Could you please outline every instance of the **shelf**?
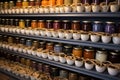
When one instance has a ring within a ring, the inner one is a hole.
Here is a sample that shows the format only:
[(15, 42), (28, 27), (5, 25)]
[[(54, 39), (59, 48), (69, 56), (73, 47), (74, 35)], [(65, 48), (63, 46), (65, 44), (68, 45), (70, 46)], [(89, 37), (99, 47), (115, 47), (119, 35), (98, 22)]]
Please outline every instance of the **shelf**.
[(0, 48), (2, 49), (0, 50), (2, 50), (8, 53), (20, 56), (21, 57), (28, 58), (35, 61), (42, 63), (43, 63), (54, 66), (68, 70), (76, 72), (82, 74), (97, 78), (104, 80), (119, 80), (120, 79), (120, 75), (119, 75), (116, 77), (108, 75), (107, 72), (101, 73), (96, 72), (94, 68), (93, 70), (88, 70), (83, 67), (79, 68), (74, 66), (66, 65), (68, 64), (63, 64), (59, 62), (52, 61), (48, 59), (44, 59), (36, 56), (25, 54), (20, 53), (8, 50)]
[(62, 43), (76, 45), (85, 46), (99, 48), (103, 48), (113, 50), (120, 50), (120, 45), (113, 44), (111, 43), (107, 44), (100, 42), (96, 43), (89, 41), (73, 40), (74, 39), (67, 40), (69, 39), (64, 39), (49, 37), (35, 36), (31, 36), (18, 34), (8, 33), (4, 33), (0, 32), (1, 35), (16, 36), (26, 38), (35, 39), (39, 40), (48, 41)]
[(120, 12), (113, 12), (115, 13), (110, 12), (106, 12), (92, 13), (94, 12), (86, 13), (87, 12), (80, 13), (76, 13), (70, 12), (72, 13), (39, 13), (35, 14), (37, 13), (29, 14), (0, 14), (0, 17), (38, 17), (36, 18), (41, 17), (92, 17), (90, 18), (97, 17), (101, 17), (105, 18), (103, 17), (112, 18), (110, 17), (114, 18), (117, 17), (115, 18), (120, 18)]

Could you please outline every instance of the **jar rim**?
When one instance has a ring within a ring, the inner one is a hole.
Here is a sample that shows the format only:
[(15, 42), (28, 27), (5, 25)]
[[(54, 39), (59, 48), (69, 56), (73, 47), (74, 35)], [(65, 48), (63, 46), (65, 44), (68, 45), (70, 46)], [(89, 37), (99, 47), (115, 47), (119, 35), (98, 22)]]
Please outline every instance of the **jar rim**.
[(103, 23), (100, 21), (94, 21), (94, 23)]
[(92, 21), (81, 21), (84, 23), (90, 23)]
[(116, 22), (107, 21), (106, 23), (108, 24), (112, 24)]

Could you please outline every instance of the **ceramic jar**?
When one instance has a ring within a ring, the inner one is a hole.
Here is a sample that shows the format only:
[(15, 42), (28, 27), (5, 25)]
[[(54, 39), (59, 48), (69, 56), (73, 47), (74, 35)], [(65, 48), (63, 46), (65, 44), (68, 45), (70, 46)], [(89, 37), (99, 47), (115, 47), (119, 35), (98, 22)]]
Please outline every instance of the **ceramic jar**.
[(93, 33), (91, 33), (90, 38), (92, 42), (98, 42), (100, 39), (100, 35), (96, 33), (91, 34)]
[(75, 40), (79, 40), (81, 36), (81, 33), (79, 31), (75, 31), (74, 33), (73, 31), (73, 39)]
[(93, 5), (92, 3), (92, 12), (100, 12), (101, 8), (100, 5), (98, 5), (94, 3)]
[(111, 35), (107, 34), (103, 34), (102, 36), (101, 34), (101, 39), (103, 43), (109, 43), (111, 40)]
[(73, 12), (72, 11), (72, 7), (69, 5), (65, 5), (64, 8), (65, 13)]
[(77, 8), (77, 12), (84, 12), (85, 8), (85, 7), (82, 3), (78, 3), (76, 7)]
[(110, 11), (113, 12), (118, 12), (120, 8), (118, 4), (115, 2), (111, 2), (110, 5)]
[(103, 32), (104, 30), (104, 28), (102, 22), (98, 21), (94, 21), (94, 23), (92, 27), (94, 28), (92, 28), (93, 30), (91, 31), (96, 32)]

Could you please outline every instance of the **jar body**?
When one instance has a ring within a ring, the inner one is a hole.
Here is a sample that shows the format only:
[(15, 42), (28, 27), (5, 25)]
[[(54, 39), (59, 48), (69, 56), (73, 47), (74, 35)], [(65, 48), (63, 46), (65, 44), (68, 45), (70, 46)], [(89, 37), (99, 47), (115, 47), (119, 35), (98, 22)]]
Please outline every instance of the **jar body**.
[(115, 33), (115, 24), (112, 22), (107, 22), (106, 26), (105, 27), (105, 32), (107, 33), (111, 33), (109, 34)]
[(25, 27), (28, 27), (26, 28), (31, 27), (31, 21), (29, 19), (25, 21)]
[(96, 54), (96, 60), (101, 61), (99, 62), (103, 62), (107, 61), (107, 57), (108, 57), (106, 52), (104, 51), (97, 51)]
[(75, 47), (74, 49), (73, 47), (73, 55), (77, 57), (82, 57), (82, 49), (80, 48)]
[(82, 30), (85, 31), (92, 31), (92, 26), (90, 22), (88, 21), (83, 21), (82, 26)]
[(62, 52), (62, 46), (60, 44), (56, 44), (54, 47), (54, 51), (55, 53), (59, 53)]
[(30, 0), (32, 1), (29, 1), (29, 6), (35, 6), (35, 4), (34, 0)]
[(32, 41), (31, 40), (27, 40), (26, 42), (26, 46), (32, 46)]
[(53, 51), (54, 49), (53, 43), (47, 43), (46, 45), (46, 49), (50, 50), (48, 51)]
[(56, 0), (49, 0), (49, 5), (51, 6), (55, 6)]
[(63, 23), (63, 29), (66, 30), (67, 30), (71, 29), (71, 25), (69, 21), (68, 20), (64, 20)]
[(94, 50), (86, 49), (84, 51), (84, 59), (94, 59)]
[(46, 45), (45, 47), (45, 42), (39, 42), (39, 48), (41, 48), (45, 49)]
[(40, 47), (39, 46), (39, 42), (37, 41), (33, 41), (32, 46), (36, 48)]
[(69, 73), (69, 80), (78, 80), (78, 75), (74, 73)]
[(80, 22), (78, 21), (73, 21), (72, 24), (72, 30), (80, 30)]
[(45, 22), (43, 20), (39, 20), (38, 25), (39, 30), (40, 29), (45, 28)]
[(54, 20), (53, 26), (54, 30), (56, 30), (60, 29), (61, 25), (60, 27), (60, 22), (56, 20), (55, 22)]
[(60, 70), (60, 74), (59, 72), (60, 76), (60, 78), (68, 78), (68, 72), (64, 70)]
[(120, 63), (120, 59), (118, 58), (120, 58), (120, 54), (116, 52), (111, 52), (109, 56), (108, 60), (113, 63)]
[(20, 20), (19, 23), (19, 27), (21, 28), (25, 28), (25, 24), (24, 20)]
[(64, 0), (56, 0), (56, 5), (63, 5)]
[(103, 32), (104, 30), (102, 23), (94, 23), (93, 26), (93, 32)]
[(22, 7), (22, 3), (21, 0), (17, 0), (16, 5), (16, 7), (21, 8)]
[(12, 9), (14, 7), (14, 3), (15, 2), (11, 1), (9, 3), (9, 9)]
[(27, 0), (26, 0), (22, 2), (22, 7), (25, 8), (29, 6), (29, 4)]
[(72, 51), (72, 46), (64, 46), (63, 51), (65, 54), (70, 55), (71, 55)]

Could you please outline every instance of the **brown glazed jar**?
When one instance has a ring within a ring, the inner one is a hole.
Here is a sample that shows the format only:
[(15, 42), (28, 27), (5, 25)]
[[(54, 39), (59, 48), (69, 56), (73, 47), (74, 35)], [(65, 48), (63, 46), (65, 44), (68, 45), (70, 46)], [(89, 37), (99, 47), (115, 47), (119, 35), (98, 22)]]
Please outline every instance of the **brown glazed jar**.
[(72, 22), (72, 30), (80, 30), (80, 22), (75, 20), (73, 21)]
[(53, 24), (52, 20), (47, 20), (46, 23), (46, 28), (49, 29), (53, 28)]
[(31, 26), (34, 30), (35, 27), (36, 29), (38, 25), (37, 24), (37, 20), (32, 20), (31, 25)]
[(16, 5), (16, 7), (21, 8), (22, 6), (22, 1), (21, 0), (17, 0)]
[(34, 61), (31, 62), (31, 67), (36, 70), (37, 65), (38, 64)]
[(57, 30), (61, 28), (60, 23), (60, 21), (59, 20), (55, 20), (53, 24), (54, 31), (55, 30)]
[(85, 60), (86, 59), (88, 58), (89, 59), (94, 59), (94, 54), (95, 56), (94, 51), (95, 50), (89, 49), (85, 49), (84, 52), (84, 56), (83, 54)]
[(71, 25), (69, 20), (63, 20), (63, 29), (66, 30), (67, 30), (71, 29)]
[(37, 41), (33, 41), (32, 46), (36, 48), (40, 47), (39, 46), (39, 42)]
[(78, 75), (75, 73), (69, 73), (69, 80), (78, 80)]
[(23, 64), (24, 66), (25, 62), (25, 58), (21, 58), (20, 60), (21, 64)]
[(30, 67), (31, 65), (31, 60), (29, 59), (26, 60), (26, 65)]
[(50, 50), (50, 51), (54, 50), (54, 48), (53, 43), (47, 43), (46, 45), (46, 49)]
[(46, 45), (45, 47), (46, 43), (44, 41), (40, 41), (42, 42), (39, 42), (39, 48), (41, 48), (45, 49)]
[(92, 26), (90, 21), (83, 21), (82, 26), (82, 30), (85, 31), (92, 31)]

